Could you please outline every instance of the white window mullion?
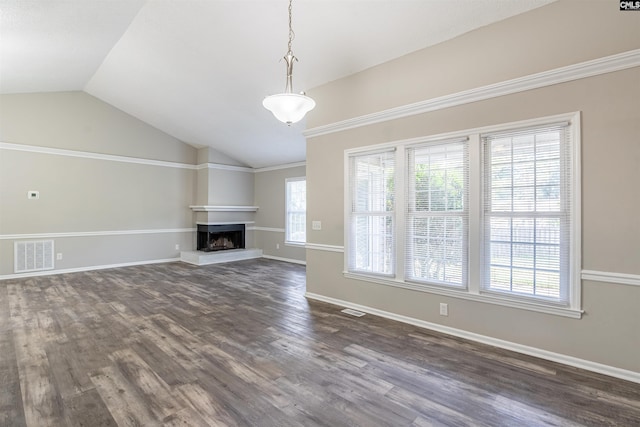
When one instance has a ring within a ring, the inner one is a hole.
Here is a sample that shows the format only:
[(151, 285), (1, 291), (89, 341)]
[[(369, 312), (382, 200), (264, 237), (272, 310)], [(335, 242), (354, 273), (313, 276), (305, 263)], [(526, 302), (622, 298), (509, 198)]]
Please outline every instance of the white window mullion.
[(405, 194), (408, 183), (406, 177), (406, 170), (408, 166), (405, 160), (405, 146), (399, 146), (396, 151), (395, 164), (395, 204), (396, 208), (394, 213), (395, 229), (394, 227), (395, 237), (395, 242), (396, 246), (395, 251), (396, 256), (395, 263), (396, 279), (399, 281), (405, 281), (405, 253), (406, 246), (405, 242), (406, 234), (406, 221), (408, 210)]
[(469, 238), (468, 259), (468, 292), (472, 294), (479, 294), (481, 286), (480, 280), (483, 276), (482, 270), (483, 248), (483, 240), (482, 235), (484, 216), (482, 210), (482, 146), (479, 135), (477, 134), (469, 136), (469, 178), (468, 182), (469, 188), (468, 196), (469, 202), (469, 227), (468, 234)]

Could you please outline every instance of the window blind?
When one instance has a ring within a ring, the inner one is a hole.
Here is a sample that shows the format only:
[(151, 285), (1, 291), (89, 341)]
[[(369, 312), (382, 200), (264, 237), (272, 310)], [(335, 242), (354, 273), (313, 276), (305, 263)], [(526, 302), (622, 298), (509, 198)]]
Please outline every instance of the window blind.
[(306, 243), (306, 178), (290, 178), (286, 180), (286, 214), (285, 241), (295, 243)]
[(406, 148), (407, 169), (407, 210), (406, 221), (405, 276), (407, 280), (459, 287), (466, 286), (468, 273), (468, 178), (469, 174), (468, 143), (466, 139), (462, 141), (460, 139), (427, 144)]
[(394, 246), (395, 242), (393, 230), (394, 226), (395, 200), (394, 196), (395, 186), (394, 178), (395, 168), (395, 150), (389, 150), (380, 152), (359, 154), (350, 157), (350, 178), (349, 238), (348, 251), (348, 271), (377, 274), (390, 276), (394, 274)]
[(484, 149), (484, 268), (482, 285), (483, 291), (505, 293), (551, 301), (564, 305), (569, 303), (569, 267), (571, 220), (571, 156), (569, 123), (561, 123), (542, 127), (523, 129), (481, 136)]

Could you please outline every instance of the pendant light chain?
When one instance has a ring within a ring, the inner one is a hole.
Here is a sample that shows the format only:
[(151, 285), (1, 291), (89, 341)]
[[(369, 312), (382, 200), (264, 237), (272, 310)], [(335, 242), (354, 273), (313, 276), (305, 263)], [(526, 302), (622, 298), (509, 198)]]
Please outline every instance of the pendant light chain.
[(289, 23), (289, 31), (288, 48), (288, 52), (292, 52), (292, 42), (295, 37), (295, 34), (292, 28), (292, 0), (289, 1), (289, 6), (288, 10), (289, 18), (288, 25)]

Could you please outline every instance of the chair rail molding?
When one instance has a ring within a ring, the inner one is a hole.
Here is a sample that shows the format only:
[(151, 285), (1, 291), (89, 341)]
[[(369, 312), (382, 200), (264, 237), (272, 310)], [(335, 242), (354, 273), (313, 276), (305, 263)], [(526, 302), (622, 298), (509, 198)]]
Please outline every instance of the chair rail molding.
[(195, 212), (255, 212), (260, 208), (257, 206), (232, 206), (210, 205), (192, 205), (188, 207)]
[(589, 270), (582, 270), (581, 275), (581, 279), (585, 280), (610, 283), (628, 285), (636, 286), (640, 286), (640, 275), (634, 274), (620, 273), (612, 272), (608, 272)]
[(11, 240), (34, 239), (59, 238), (76, 237), (108, 236), (117, 235), (130, 235), (149, 234), (172, 233), (186, 233), (195, 232), (196, 228), (172, 228), (170, 229), (153, 229), (131, 230), (115, 230), (93, 231), (67, 232), (34, 233), (24, 234), (6, 234), (0, 235), (0, 240)]
[(307, 242), (309, 243), (304, 244), (306, 249), (323, 251), (334, 252), (343, 253), (344, 251), (344, 246), (330, 245), (326, 244), (312, 243)]

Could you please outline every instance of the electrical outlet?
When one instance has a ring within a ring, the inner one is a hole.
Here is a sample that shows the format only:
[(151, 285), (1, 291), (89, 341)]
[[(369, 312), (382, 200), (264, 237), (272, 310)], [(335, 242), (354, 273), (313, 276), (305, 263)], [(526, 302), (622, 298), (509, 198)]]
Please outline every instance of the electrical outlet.
[(448, 316), (448, 304), (446, 303), (440, 303), (440, 315), (444, 316)]
[(276, 249), (280, 249), (280, 246), (278, 242), (276, 245)]
[(322, 229), (322, 225), (321, 221), (320, 221), (314, 220), (316, 221), (312, 221), (312, 230), (320, 230)]
[(180, 250), (180, 245), (178, 244), (175, 245), (175, 250)]
[(56, 256), (56, 260), (62, 260), (63, 258), (63, 254), (61, 253), (57, 253)]

